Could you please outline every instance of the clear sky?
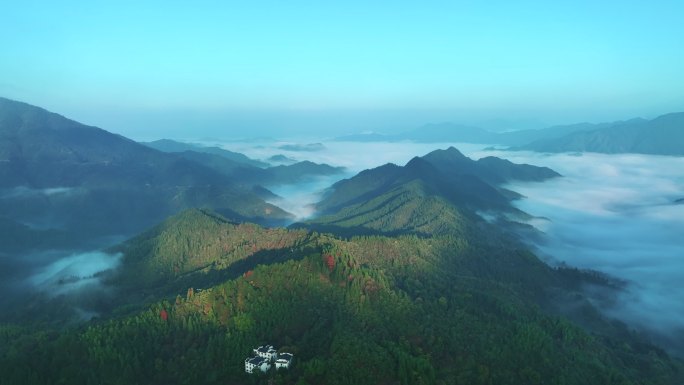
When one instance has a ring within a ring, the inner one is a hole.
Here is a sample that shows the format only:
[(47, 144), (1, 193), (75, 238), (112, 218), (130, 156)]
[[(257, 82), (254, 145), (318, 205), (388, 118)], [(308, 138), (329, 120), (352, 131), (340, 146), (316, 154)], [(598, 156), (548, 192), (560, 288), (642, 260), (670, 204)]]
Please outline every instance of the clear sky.
[(90, 124), (134, 137), (179, 136), (188, 131), (219, 135), (306, 133), (318, 128), (327, 132), (403, 129), (434, 121), (474, 122), (491, 119), (525, 119), (549, 123), (612, 120), (684, 110), (684, 1), (594, 1), (294, 1), (20, 1), (0, 2), (0, 95), (40, 106)]

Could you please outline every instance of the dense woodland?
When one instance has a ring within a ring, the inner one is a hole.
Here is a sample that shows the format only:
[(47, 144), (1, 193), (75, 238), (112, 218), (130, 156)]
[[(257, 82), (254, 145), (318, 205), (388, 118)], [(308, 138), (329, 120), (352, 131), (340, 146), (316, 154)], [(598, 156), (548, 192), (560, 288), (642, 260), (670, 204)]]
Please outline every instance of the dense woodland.
[[(670, 384), (682, 382), (682, 365), (659, 349), (628, 335), (619, 340), (585, 331), (562, 316), (548, 312), (543, 302), (551, 290), (570, 290), (565, 281), (583, 278), (551, 269), (513, 241), (484, 235), (488, 233), (464, 217), (460, 233), (425, 237), (409, 233), (395, 236), (369, 235), (344, 238), (303, 230), (267, 229), (252, 224), (234, 224), (211, 212), (192, 210), (179, 215), (117, 248), (126, 255), (123, 267), (108, 280), (119, 292), (112, 305), (135, 302), (140, 306), (111, 312), (82, 325), (48, 329), (10, 323), (0, 326), (0, 384), (496, 384)], [(292, 369), (249, 375), (244, 372), (244, 361), (252, 348), (268, 342), (296, 354)]]

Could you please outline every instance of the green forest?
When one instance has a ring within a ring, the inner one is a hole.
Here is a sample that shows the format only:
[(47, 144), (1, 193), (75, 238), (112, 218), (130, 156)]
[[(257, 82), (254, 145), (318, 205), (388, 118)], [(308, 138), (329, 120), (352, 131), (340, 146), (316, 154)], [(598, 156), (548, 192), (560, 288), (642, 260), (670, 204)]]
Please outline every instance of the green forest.
[[(548, 302), (557, 291), (572, 292), (581, 279), (598, 279), (582, 272), (550, 268), (519, 244), (461, 216), (461, 230), (427, 237), (418, 234), (337, 236), (299, 229), (269, 229), (251, 224), (236, 224), (208, 211), (190, 209), (114, 249), (125, 254), (122, 267), (106, 279), (117, 292), (105, 313), (84, 324), (56, 327), (24, 323), (0, 325), (0, 384), (485, 384), (674, 384), (683, 381), (682, 363), (630, 333), (596, 317), (593, 321), (621, 337), (592, 332), (549, 310)], [(244, 370), (244, 360), (255, 346), (270, 344), (295, 354), (292, 368), (249, 375)]]

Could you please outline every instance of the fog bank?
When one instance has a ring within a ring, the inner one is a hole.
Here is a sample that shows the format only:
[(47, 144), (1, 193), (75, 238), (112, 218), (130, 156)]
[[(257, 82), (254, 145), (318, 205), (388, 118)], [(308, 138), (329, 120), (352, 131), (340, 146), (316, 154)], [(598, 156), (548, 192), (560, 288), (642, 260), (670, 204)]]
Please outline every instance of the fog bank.
[(41, 268), (27, 279), (28, 283), (37, 290), (45, 292), (51, 296), (73, 293), (85, 289), (91, 290), (96, 289), (101, 289), (101, 284), (98, 274), (118, 267), (122, 256), (120, 253), (114, 254), (110, 254), (99, 251), (94, 251), (82, 253), (72, 254), (59, 259)]
[(513, 183), (507, 187), (527, 197), (515, 203), (518, 208), (531, 214), (549, 219), (530, 223), (546, 233), (545, 243), (538, 245), (542, 256), (552, 264), (562, 262), (572, 266), (597, 270), (627, 281), (627, 290), (621, 293), (613, 307), (601, 309), (608, 315), (619, 319), (638, 329), (654, 334), (658, 340), (673, 343), (676, 349), (684, 349), (684, 282), (681, 278), (684, 273), (684, 205), (675, 203), (684, 193), (684, 158), (638, 155), (618, 155), (586, 154), (579, 156), (567, 154), (549, 155), (530, 153), (493, 152), (493, 155), (505, 157), (513, 161), (549, 166), (565, 176), (542, 183)]
[(0, 289), (5, 295), (0, 298), (0, 322), (8, 321), (19, 322), (25, 319), (32, 319), (57, 323), (90, 319), (97, 314), (97, 310), (110, 294), (112, 288), (103, 284), (101, 273), (118, 267), (121, 261), (122, 254), (111, 254), (100, 251), (53, 250), (44, 250), (29, 253), (9, 254), (0, 254)]

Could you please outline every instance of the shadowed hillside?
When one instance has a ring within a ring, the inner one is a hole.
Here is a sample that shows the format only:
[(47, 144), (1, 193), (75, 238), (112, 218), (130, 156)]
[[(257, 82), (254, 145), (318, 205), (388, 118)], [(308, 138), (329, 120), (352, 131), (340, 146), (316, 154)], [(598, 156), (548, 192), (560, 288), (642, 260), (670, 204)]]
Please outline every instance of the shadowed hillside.
[(290, 217), (284, 211), (263, 201), (247, 190), (242, 189), (230, 178), (205, 166), (184, 158), (154, 150), (130, 140), (95, 127), (86, 126), (40, 108), (6, 99), (0, 99), (0, 207), (3, 215), (20, 222), (75, 231), (81, 235), (132, 234), (152, 225), (169, 215), (188, 207), (209, 207), (235, 219), (248, 219), (264, 223), (279, 222)]

